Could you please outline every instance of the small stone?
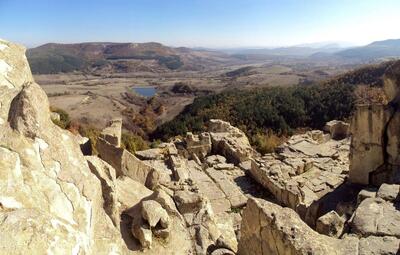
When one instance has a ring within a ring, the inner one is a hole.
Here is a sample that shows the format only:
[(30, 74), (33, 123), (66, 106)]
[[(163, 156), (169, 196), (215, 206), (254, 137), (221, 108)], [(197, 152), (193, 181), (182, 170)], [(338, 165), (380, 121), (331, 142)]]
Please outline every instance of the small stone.
[(132, 225), (132, 233), (135, 238), (138, 239), (143, 249), (144, 248), (150, 248), (152, 243), (152, 231), (151, 231), (149, 226), (141, 221), (137, 222), (137, 223)]
[(235, 255), (235, 253), (228, 249), (223, 248), (221, 249), (217, 249), (212, 252), (211, 255)]
[(364, 199), (369, 198), (375, 198), (376, 196), (376, 190), (374, 189), (365, 189), (361, 190), (358, 194), (357, 199), (357, 204), (360, 204)]
[(170, 232), (169, 228), (157, 228), (159, 229), (154, 229), (153, 232), (154, 235), (159, 238), (166, 239), (169, 237), (170, 233)]
[(344, 227), (344, 219), (339, 216), (335, 211), (330, 211), (330, 212), (318, 218), (316, 225), (316, 231), (322, 234), (334, 237), (340, 237), (343, 231)]
[(387, 201), (393, 201), (397, 200), (399, 195), (399, 191), (400, 185), (392, 184), (394, 185), (386, 184), (385, 183), (381, 185), (377, 193), (377, 197), (381, 198)]
[[(143, 219), (147, 220), (147, 221), (151, 227), (155, 227), (163, 216), (165, 221), (166, 220), (168, 219), (164, 216), (168, 213), (162, 207), (159, 203), (153, 200), (149, 200), (147, 201), (143, 201), (142, 204), (142, 209), (141, 211)], [(166, 224), (166, 222), (163, 223)]]
[(221, 163), (214, 165), (214, 168), (217, 170), (230, 170), (234, 168), (234, 165), (229, 163)]
[(192, 192), (188, 191), (177, 191), (176, 193), (175, 191), (174, 199), (180, 213), (182, 214), (195, 212), (201, 209), (203, 204), (203, 197), (197, 193)]

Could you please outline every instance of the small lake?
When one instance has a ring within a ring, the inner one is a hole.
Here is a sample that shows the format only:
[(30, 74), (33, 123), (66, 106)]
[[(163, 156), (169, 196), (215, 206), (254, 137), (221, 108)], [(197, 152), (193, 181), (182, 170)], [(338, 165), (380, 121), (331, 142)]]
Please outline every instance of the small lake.
[(154, 87), (132, 87), (133, 90), (138, 94), (145, 97), (151, 97), (155, 95), (156, 93), (156, 88)]

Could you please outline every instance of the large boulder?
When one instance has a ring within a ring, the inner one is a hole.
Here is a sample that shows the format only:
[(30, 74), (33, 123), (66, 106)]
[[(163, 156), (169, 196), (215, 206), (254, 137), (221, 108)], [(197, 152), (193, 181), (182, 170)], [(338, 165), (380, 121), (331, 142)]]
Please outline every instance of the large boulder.
[(133, 235), (137, 241), (130, 243), (130, 245), (141, 249), (148, 254), (175, 254), (180, 255), (193, 254), (192, 242), (181, 215), (178, 212), (175, 207), (171, 198), (162, 191), (157, 191), (141, 200), (132, 207), (124, 211), (123, 215), (131, 220), (126, 220), (122, 224), (130, 227), (124, 227), (125, 230), (128, 229), (130, 233), (123, 233), (127, 236)]
[(254, 152), (252, 148), (246, 135), (240, 130), (229, 123), (224, 121), (215, 119), (210, 119), (208, 131), (209, 130), (211, 137), (213, 153), (217, 154), (222, 155), (230, 162), (237, 164), (247, 160), (252, 156)]
[(117, 147), (120, 147), (121, 145), (122, 122), (122, 121), (121, 117), (110, 121), (108, 125), (105, 129), (103, 129), (100, 135), (100, 137), (109, 143)]
[(332, 120), (332, 121), (327, 122), (325, 126), (324, 127), (324, 131), (329, 132), (332, 138), (338, 140), (343, 139), (349, 136), (350, 132), (350, 126), (348, 123), (341, 121), (336, 120)]

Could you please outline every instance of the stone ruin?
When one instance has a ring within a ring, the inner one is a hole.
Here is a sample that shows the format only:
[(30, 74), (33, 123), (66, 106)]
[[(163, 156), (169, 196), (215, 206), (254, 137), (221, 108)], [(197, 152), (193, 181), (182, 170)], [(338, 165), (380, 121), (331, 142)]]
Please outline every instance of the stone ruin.
[(33, 79), (22, 47), (0, 40), (0, 254), (207, 254), (216, 255), (247, 254), (251, 255), (288, 254), (398, 254), (400, 233), (398, 154), (397, 110), (399, 77), (399, 63), (389, 68), (385, 77), (385, 90), (390, 101), (388, 105), (359, 106), (350, 124), (340, 121), (329, 121), (322, 131), (316, 130), (293, 136), (273, 153), (260, 155), (252, 149), (246, 136), (242, 131), (221, 120), (210, 120), (207, 132), (186, 135), (151, 149), (131, 153), (121, 147), (122, 120), (116, 118), (102, 132), (96, 145), (99, 156), (91, 155), (92, 149), (88, 139), (73, 134), (52, 124), (47, 96)]

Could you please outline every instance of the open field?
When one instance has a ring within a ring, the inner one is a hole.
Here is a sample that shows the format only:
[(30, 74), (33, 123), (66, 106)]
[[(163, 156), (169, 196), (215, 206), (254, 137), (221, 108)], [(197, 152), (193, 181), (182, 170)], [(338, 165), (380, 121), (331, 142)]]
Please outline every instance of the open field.
[[(230, 65), (212, 68), (202, 71), (174, 71), (164, 72), (104, 73), (100, 75), (86, 74), (78, 72), (63, 74), (41, 74), (35, 75), (35, 79), (44, 89), (50, 98), (50, 102), (53, 107), (60, 108), (68, 112), (72, 118), (80, 123), (100, 128), (104, 127), (109, 120), (116, 117), (123, 117), (126, 129), (135, 131), (138, 125), (142, 130), (144, 125), (149, 127), (143, 129), (151, 129), (166, 121), (171, 120), (198, 96), (222, 91), (228, 89), (248, 89), (260, 87), (303, 85), (319, 82), (347, 70), (349, 67), (311, 64), (307, 64), (297, 61), (286, 63), (277, 63), (270, 61), (266, 61), (243, 65)], [(156, 95), (150, 99), (135, 93), (132, 87), (148, 87), (146, 86), (156, 87)], [(188, 85), (191, 90), (175, 92), (173, 88), (176, 83)], [(145, 119), (138, 124), (136, 119), (139, 115)]]

